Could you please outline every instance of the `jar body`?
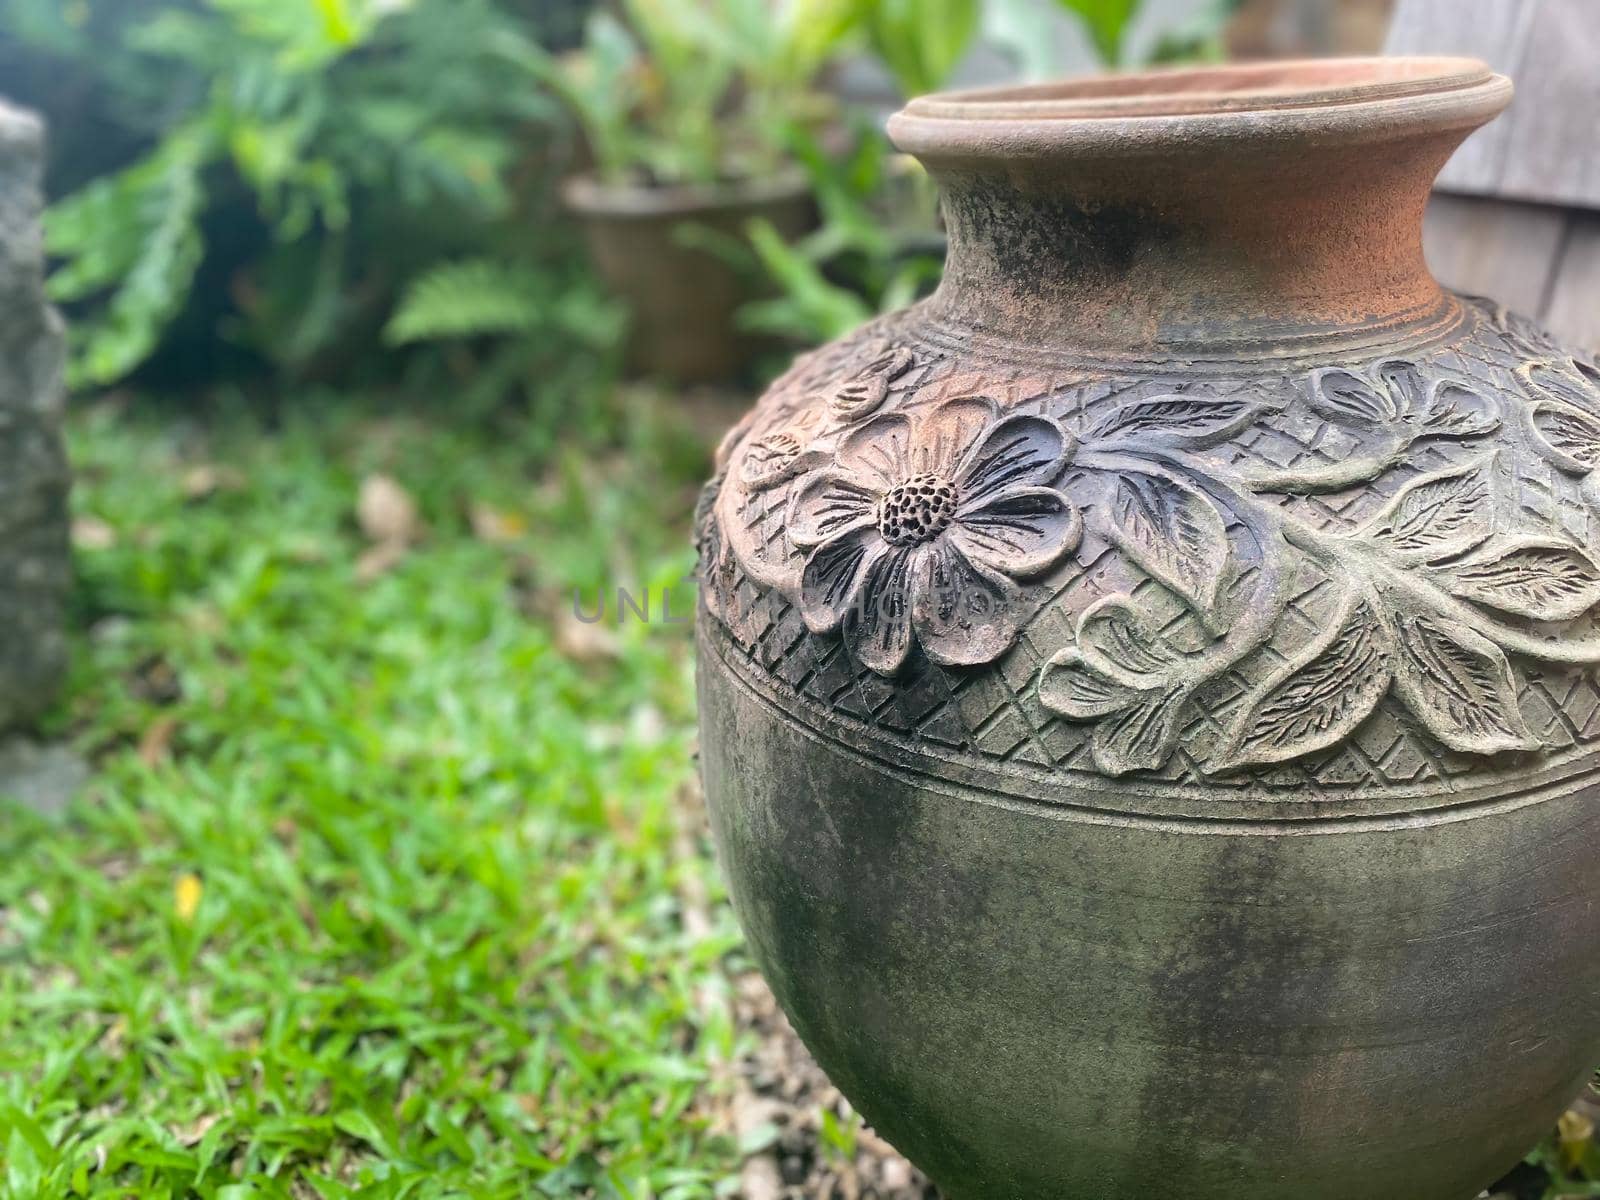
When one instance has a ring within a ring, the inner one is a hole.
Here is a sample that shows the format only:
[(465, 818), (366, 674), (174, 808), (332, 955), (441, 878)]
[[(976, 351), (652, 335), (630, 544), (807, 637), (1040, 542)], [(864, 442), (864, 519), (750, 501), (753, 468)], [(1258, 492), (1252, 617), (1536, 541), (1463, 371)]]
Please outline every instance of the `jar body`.
[(1283, 1200), (1472, 1200), (1546, 1133), (1600, 1056), (1600, 898), (1594, 866), (1600, 838), (1596, 789), (1434, 820), (1300, 830), (1100, 819), (1073, 810), (1018, 802), (1001, 789), (930, 779), (830, 738), (827, 720), (751, 670), (718, 629), (701, 638), (703, 770), (721, 861), (754, 956), (805, 1043), (866, 1120), (959, 1200), (1018, 1197), (1070, 1200)]
[[(1478, 65), (1381, 62), (1153, 76), (1154, 101), (1120, 81), (1093, 104), (1157, 109), (1119, 123), (1051, 93), (913, 103), (897, 128), (945, 184), (952, 259), (938, 294), (799, 361), (724, 444), (701, 510), (700, 688), (705, 786), (722, 859), (753, 952), (803, 1039), (861, 1113), (957, 1199), (1472, 1200), (1546, 1131), (1600, 1058), (1600, 898), (1592, 869), (1600, 830), (1600, 368), (1494, 304), (1441, 292), (1420, 258), (1420, 218), (1432, 174), (1462, 135), (1505, 101), (1506, 86)], [(1265, 90), (1221, 103), (1245, 75)]]

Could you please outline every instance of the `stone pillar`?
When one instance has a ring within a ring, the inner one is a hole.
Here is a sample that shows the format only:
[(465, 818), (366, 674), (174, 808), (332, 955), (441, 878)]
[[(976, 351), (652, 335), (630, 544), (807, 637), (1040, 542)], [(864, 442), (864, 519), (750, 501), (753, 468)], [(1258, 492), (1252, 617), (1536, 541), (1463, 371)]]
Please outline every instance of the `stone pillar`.
[(43, 127), (37, 116), (0, 102), (0, 731), (29, 722), (58, 695), (66, 667), (65, 611), (70, 579), (67, 502), (69, 474), (61, 433), (64, 396), (62, 377), (64, 337), (61, 320), (44, 298), (41, 224)]

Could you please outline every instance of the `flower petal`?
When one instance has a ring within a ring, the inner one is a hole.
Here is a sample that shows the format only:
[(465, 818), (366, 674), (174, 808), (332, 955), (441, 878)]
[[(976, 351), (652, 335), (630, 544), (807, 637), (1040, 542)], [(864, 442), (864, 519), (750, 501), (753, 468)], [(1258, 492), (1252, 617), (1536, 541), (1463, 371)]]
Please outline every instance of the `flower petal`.
[(873, 415), (840, 438), (836, 453), (836, 468), (864, 488), (880, 494), (908, 477), (912, 443), (912, 432), (910, 419), (898, 412)]
[(1388, 378), (1380, 388), (1363, 376), (1342, 368), (1327, 368), (1312, 372), (1309, 406), (1322, 417), (1336, 421), (1354, 421), (1381, 426), (1399, 418), (1401, 409)]
[(1080, 543), (1083, 522), (1075, 506), (1054, 489), (1038, 487), (1012, 487), (989, 495), (981, 504), (967, 503), (960, 508), (951, 536), (959, 548), (975, 561), (1015, 577), (1031, 577), (1049, 568)]
[(1143, 693), (1114, 682), (1089, 666), (1077, 650), (1069, 649), (1060, 652), (1046, 664), (1041, 673), (1037, 689), (1039, 698), (1046, 708), (1074, 721), (1090, 721), (1130, 707), (1139, 701)]
[(908, 348), (883, 345), (871, 361), (837, 387), (830, 401), (831, 408), (840, 419), (848, 421), (861, 419), (876, 410), (887, 396), (890, 384), (904, 375), (914, 364), (914, 356)]
[(1067, 435), (1055, 421), (1044, 416), (1018, 415), (998, 422), (971, 450), (956, 472), (955, 478), (967, 503), (982, 504), (993, 495), (1014, 485), (1045, 485), (1053, 482), (1065, 464), (1071, 444)]
[(1014, 642), (1022, 616), (1018, 589), (1005, 576), (967, 558), (947, 537), (922, 547), (914, 578), (912, 621), (920, 643), (930, 660), (946, 666), (975, 665), (992, 662)]
[(1115, 776), (1138, 770), (1155, 770), (1163, 766), (1174, 750), (1181, 730), (1180, 722), (1189, 693), (1182, 687), (1145, 693), (1138, 703), (1099, 723), (1090, 742), (1097, 766), (1105, 773)]
[(854, 656), (871, 670), (884, 675), (895, 674), (907, 658), (912, 642), (910, 601), (912, 568), (918, 556), (912, 548), (893, 548), (878, 556), (868, 567), (860, 587), (858, 602), (848, 608), (843, 621), (844, 638)]
[(828, 633), (838, 628), (847, 612), (856, 601), (869, 569), (888, 549), (876, 527), (859, 526), (838, 537), (824, 543), (810, 554), (803, 568), (799, 606), (804, 623), (814, 633)]
[(1096, 602), (1081, 614), (1077, 630), (1077, 644), (1086, 662), (1095, 670), (1112, 680), (1138, 690), (1160, 687), (1168, 681), (1180, 666), (1183, 657), (1155, 628), (1145, 613), (1127, 595), (1115, 595)]
[(999, 412), (997, 402), (985, 396), (973, 395), (948, 399), (932, 413), (918, 422), (910, 469), (917, 474), (931, 474), (954, 480), (959, 465), (970, 450), (983, 436), (986, 429), (993, 424)]
[(792, 544), (805, 551), (871, 522), (878, 495), (853, 479), (835, 472), (823, 472), (807, 478), (799, 487), (791, 500), (787, 520), (787, 533)]

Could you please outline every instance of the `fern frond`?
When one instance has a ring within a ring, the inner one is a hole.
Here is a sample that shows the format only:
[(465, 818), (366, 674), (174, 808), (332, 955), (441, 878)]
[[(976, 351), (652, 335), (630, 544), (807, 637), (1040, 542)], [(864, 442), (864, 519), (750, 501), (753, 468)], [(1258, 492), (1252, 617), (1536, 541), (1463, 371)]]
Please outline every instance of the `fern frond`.
[(486, 259), (468, 259), (444, 264), (429, 271), (411, 283), (386, 328), (385, 340), (394, 346), (421, 341), (498, 334), (528, 333), (541, 325), (546, 317), (548, 283), (533, 269)]
[(98, 180), (51, 207), (45, 215), (46, 247), (62, 261), (46, 283), (51, 299), (71, 303), (109, 294), (94, 310), (76, 317), (70, 329), (69, 383), (73, 386), (104, 385), (123, 377), (147, 358), (184, 303), (205, 250), (199, 220), (205, 200), (201, 174), (209, 149), (200, 129), (184, 126), (173, 133), (148, 157), (116, 175)]

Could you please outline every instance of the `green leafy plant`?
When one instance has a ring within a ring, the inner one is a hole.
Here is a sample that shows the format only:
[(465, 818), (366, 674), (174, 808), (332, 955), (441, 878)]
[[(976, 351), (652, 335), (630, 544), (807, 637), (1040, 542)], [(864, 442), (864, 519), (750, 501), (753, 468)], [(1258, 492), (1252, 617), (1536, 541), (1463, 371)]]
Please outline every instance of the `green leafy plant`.
[(740, 312), (740, 321), (747, 327), (809, 346), (838, 337), (875, 315), (902, 307), (939, 280), (943, 253), (935, 227), (934, 194), (916, 164), (895, 155), (876, 128), (862, 126), (853, 153), (840, 157), (813, 141), (797, 140), (797, 156), (806, 168), (824, 217), (819, 230), (791, 244), (763, 220), (750, 223), (750, 243), (763, 269), (779, 288), (778, 297), (749, 303)]
[(579, 123), (592, 154), (596, 173), (607, 182), (653, 185), (708, 184), (767, 175), (785, 165), (792, 128), (820, 119), (829, 105), (814, 87), (815, 76), (853, 35), (858, 21), (857, 0), (792, 0), (774, 5), (765, 0), (623, 0), (621, 19), (602, 9), (591, 16), (583, 49), (565, 56), (535, 53), (528, 64), (562, 98)]
[(472, 259), (442, 264), (414, 281), (387, 326), (385, 337), (391, 344), (400, 345), (426, 340), (491, 334), (526, 333), (539, 329), (548, 316), (547, 278), (538, 271), (489, 259)]
[(1229, 21), (1242, 6), (1245, 0), (1211, 0), (1208, 4), (1186, 24), (1162, 32), (1149, 56), (1150, 63), (1165, 64), (1224, 61), (1229, 51), (1224, 36)]
[[(1222, 36), (1228, 22), (1244, 0), (1209, 0), (1187, 23), (1160, 32), (1153, 48), (1146, 57), (1148, 63), (1174, 63), (1221, 60), (1226, 52)], [(1056, 0), (1059, 5), (1077, 18), (1102, 64), (1113, 67), (1127, 64), (1130, 60), (1129, 35), (1142, 10), (1143, 0)]]
[[(137, 150), (130, 162), (106, 164), (46, 214), (47, 246), (58, 262), (48, 286), (73, 315), (70, 381), (79, 387), (112, 383), (145, 363), (184, 314), (239, 343), (292, 372), (306, 371), (343, 339), (382, 324), (409, 277), (516, 232), (518, 171), (528, 153), (527, 132), (554, 117), (555, 107), (525, 80), (533, 42), (527, 26), (490, 0), (137, 0), (119, 25), (85, 5), (76, 24), (69, 5), (53, 16), (35, 0), (0, 0), (0, 9), (45, 58), (99, 87)], [(193, 290), (203, 274), (208, 290), (201, 298)]]
[(75, 382), (107, 382), (117, 379), (146, 358), (184, 302), (205, 250), (199, 226), (205, 195), (202, 171), (209, 154), (204, 130), (189, 126), (173, 134), (152, 155), (120, 173), (94, 182), (49, 214), (47, 249), (64, 260), (48, 281), (51, 298), (68, 303), (106, 296), (97, 315), (79, 318), (72, 331), (74, 353), (68, 378)]
[(935, 91), (944, 86), (953, 70), (966, 54), (980, 26), (981, 0), (859, 0), (857, 16), (866, 32), (872, 50), (892, 74), (902, 94), (909, 97)]
[(1078, 17), (1102, 63), (1115, 65), (1123, 62), (1127, 34), (1140, 9), (1141, 0), (1056, 0), (1061, 6)]
[(603, 295), (587, 273), (561, 269), (555, 264), (468, 258), (438, 264), (411, 281), (382, 333), (386, 344), (397, 347), (431, 344), (450, 351), (443, 359), (428, 362), (413, 381), (423, 391), (447, 391), (467, 414), (482, 413), (497, 404), (508, 392), (521, 390), (530, 408), (547, 412), (552, 428), (561, 425), (559, 408), (596, 389), (589, 385), (610, 377), (610, 360), (626, 324), (621, 305)]

